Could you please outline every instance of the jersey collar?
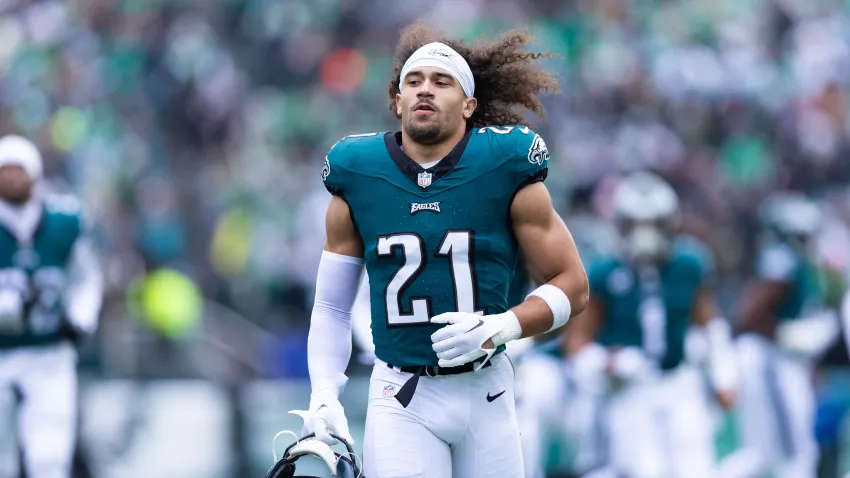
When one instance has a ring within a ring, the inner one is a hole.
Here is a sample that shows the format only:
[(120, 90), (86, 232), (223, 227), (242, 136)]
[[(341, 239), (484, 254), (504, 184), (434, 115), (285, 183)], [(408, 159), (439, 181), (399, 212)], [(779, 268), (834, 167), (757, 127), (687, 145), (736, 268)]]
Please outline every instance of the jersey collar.
[(463, 154), (472, 134), (471, 128), (446, 157), (441, 160), (433, 167), (427, 170), (423, 168), (408, 156), (401, 148), (402, 135), (400, 131), (394, 133), (390, 132), (385, 133), (384, 140), (387, 149), (391, 157), (402, 173), (410, 179), (414, 184), (418, 185), (418, 177), (420, 173), (427, 172), (431, 174), (431, 185), (448, 173), (459, 161)]

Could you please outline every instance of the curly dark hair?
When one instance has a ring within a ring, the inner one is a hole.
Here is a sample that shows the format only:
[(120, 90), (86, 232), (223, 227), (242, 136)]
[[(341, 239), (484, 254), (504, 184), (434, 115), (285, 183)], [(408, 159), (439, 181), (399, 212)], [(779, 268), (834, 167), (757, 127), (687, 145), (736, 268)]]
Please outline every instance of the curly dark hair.
[(542, 58), (557, 58), (550, 52), (527, 52), (521, 48), (534, 39), (526, 30), (516, 29), (507, 31), (492, 40), (483, 37), (470, 44), (464, 41), (445, 38), (438, 32), (420, 23), (414, 23), (403, 30), (395, 51), (393, 74), (388, 87), (389, 109), (398, 118), (395, 102), (396, 95), (399, 91), (401, 71), (405, 62), (420, 47), (428, 43), (438, 41), (446, 44), (455, 50), (467, 61), (474, 76), (477, 107), (472, 116), (467, 122), (467, 128), (501, 125), (530, 126), (523, 117), (523, 108), (535, 112), (539, 121), (545, 114), (545, 109), (538, 96), (540, 92), (557, 93), (559, 89), (557, 80), (548, 72), (544, 70), (538, 60)]

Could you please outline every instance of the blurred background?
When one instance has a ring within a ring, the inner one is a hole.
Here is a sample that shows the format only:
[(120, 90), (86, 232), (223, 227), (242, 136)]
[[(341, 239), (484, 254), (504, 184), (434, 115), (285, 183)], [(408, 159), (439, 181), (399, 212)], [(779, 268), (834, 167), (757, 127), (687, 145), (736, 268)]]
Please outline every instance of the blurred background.
[[(831, 220), (818, 240), (837, 304), (850, 266), (850, 127), (847, 92), (850, 69), (850, 0), (434, 0), (426, 3), (379, 0), (46, 0), (0, 0), (0, 132), (32, 137), (41, 148), (53, 187), (82, 196), (90, 210), (107, 279), (107, 295), (99, 332), (81, 351), (81, 426), (77, 476), (260, 477), (272, 463), (271, 437), (281, 428), (300, 429), (300, 421), (286, 411), (307, 408), (306, 344), (313, 283), (323, 240), (324, 210), (330, 199), (319, 179), (326, 150), (345, 135), (398, 128), (385, 99), (394, 48), (400, 29), (417, 19), (467, 40), (523, 25), (538, 37), (536, 48), (555, 52), (563, 58), (545, 62), (559, 77), (563, 95), (545, 97), (549, 115), (534, 127), (546, 140), (552, 157), (547, 185), (587, 259), (611, 244), (606, 225), (612, 183), (625, 172), (648, 167), (661, 172), (682, 195), (686, 229), (715, 249), (721, 280), (721, 307), (730, 307), (751, 264), (755, 206), (772, 191), (784, 187), (804, 191), (822, 203)], [(818, 434), (823, 447), (848, 447), (843, 414), (850, 397), (844, 353), (824, 364)], [(369, 368), (353, 360), (344, 399), (355, 437), (361, 433)], [(850, 471), (850, 456), (839, 455), (839, 467)], [(16, 457), (13, 446), (5, 448), (12, 464)]]

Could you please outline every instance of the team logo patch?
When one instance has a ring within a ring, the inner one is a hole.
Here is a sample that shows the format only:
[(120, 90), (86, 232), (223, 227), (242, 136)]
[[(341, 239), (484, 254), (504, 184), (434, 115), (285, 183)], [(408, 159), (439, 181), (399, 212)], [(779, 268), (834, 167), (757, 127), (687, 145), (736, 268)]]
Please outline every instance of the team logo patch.
[(428, 54), (432, 56), (440, 56), (448, 58), (452, 57), (451, 56), (451, 54), (445, 51), (435, 48), (428, 51)]
[(540, 136), (536, 134), (530, 147), (528, 153), (528, 159), (531, 163), (540, 165), (549, 160), (549, 153), (546, 144)]
[(410, 203), (411, 211), (410, 209), (410, 214), (413, 215), (418, 212), (423, 211), (431, 211), (437, 213), (441, 213), (440, 207), (440, 203), (438, 200), (437, 202), (425, 203)]
[(322, 180), (325, 181), (330, 173), (330, 167), (329, 162), (327, 156), (324, 161), (324, 163), (321, 174)]
[(395, 389), (393, 385), (387, 385), (383, 388), (382, 392), (382, 396), (385, 398), (390, 398), (394, 397), (395, 391)]
[(432, 181), (432, 174), (427, 172), (422, 172), (418, 174), (417, 181), (418, 186), (425, 188), (431, 185)]

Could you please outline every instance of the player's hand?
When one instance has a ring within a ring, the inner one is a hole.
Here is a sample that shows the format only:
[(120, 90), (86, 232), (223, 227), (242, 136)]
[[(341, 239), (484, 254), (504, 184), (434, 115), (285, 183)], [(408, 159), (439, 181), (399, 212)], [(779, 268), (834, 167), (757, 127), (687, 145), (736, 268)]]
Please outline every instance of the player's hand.
[(735, 392), (729, 391), (715, 390), (715, 398), (718, 403), (725, 411), (729, 411), (733, 409), (736, 403), (737, 399)]
[(23, 311), (24, 305), (22, 296), (18, 291), (11, 289), (2, 289), (0, 292), (0, 333), (22, 333), (24, 330), (24, 324)]
[(316, 439), (331, 446), (339, 442), (329, 435), (332, 433), (338, 435), (353, 446), (354, 440), (350, 433), (347, 420), (344, 413), (344, 409), (336, 396), (331, 392), (319, 392), (311, 395), (310, 411), (293, 410), (289, 412), (301, 416), (304, 420), (302, 431), (302, 437), (314, 433)]
[[(489, 358), (495, 351), (491, 338), (503, 329), (508, 319), (500, 314), (484, 317), (472, 313), (460, 312), (447, 312), (431, 318), (431, 323), (438, 324), (449, 324), (432, 334), (432, 346), (439, 360), (437, 364), (441, 367), (456, 367), (476, 360), (483, 357)], [(481, 365), (486, 364), (486, 359)]]

